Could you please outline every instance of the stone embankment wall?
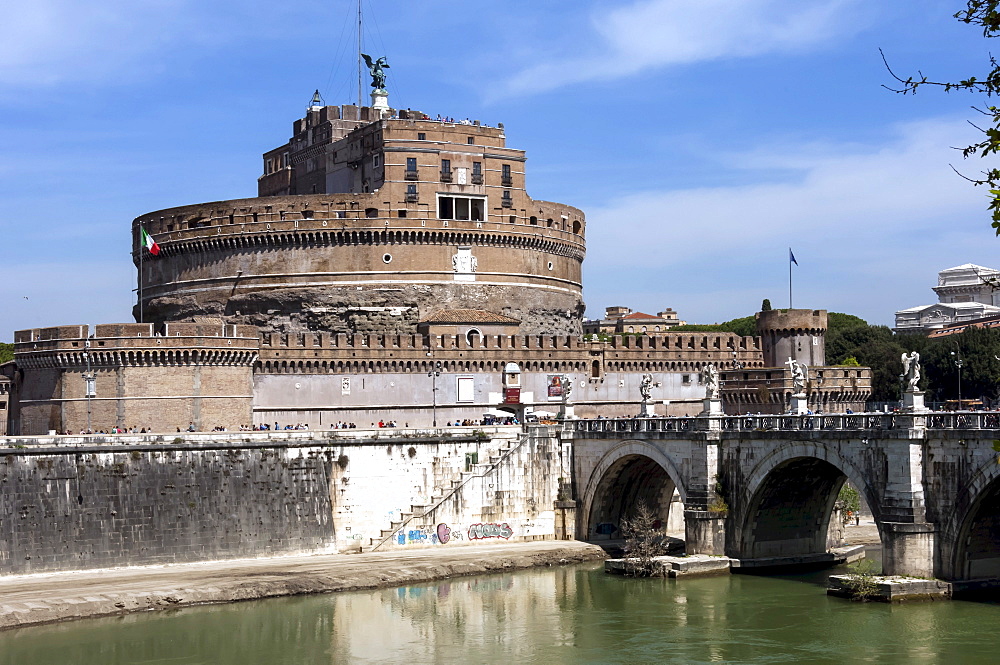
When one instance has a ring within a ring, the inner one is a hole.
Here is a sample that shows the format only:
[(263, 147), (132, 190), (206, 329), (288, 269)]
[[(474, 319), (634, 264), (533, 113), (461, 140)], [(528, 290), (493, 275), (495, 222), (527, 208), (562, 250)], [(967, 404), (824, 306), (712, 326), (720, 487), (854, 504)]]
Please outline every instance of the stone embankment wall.
[[(509, 464), (499, 466), (481, 483), (466, 484), (457, 495), (448, 492), (468, 477), (463, 475), (518, 444), (520, 430), (496, 427), (489, 431), (460, 428), (444, 431), (347, 431), (92, 437), (29, 437), (0, 439), (0, 575), (253, 557), (315, 552), (357, 550), (379, 538), (414, 507), (451, 495), (448, 529), (457, 534), (450, 544), (554, 537), (553, 506), (560, 478), (569, 478), (569, 455), (538, 427), (540, 444), (524, 443)], [(415, 533), (403, 542), (409, 546), (441, 543)], [(485, 523), (472, 533), (483, 537), (469, 538), (468, 531), (475, 523)]]
[(435, 486), (433, 495), (394, 520), (367, 549), (396, 549), (415, 546), (451, 546), (495, 541), (557, 539), (573, 539), (575, 532), (575, 504), (571, 500), (572, 449), (570, 442), (561, 440), (554, 428), (532, 427), (528, 435), (507, 440), (499, 449), (487, 450), (488, 458), (477, 457), (446, 485)]

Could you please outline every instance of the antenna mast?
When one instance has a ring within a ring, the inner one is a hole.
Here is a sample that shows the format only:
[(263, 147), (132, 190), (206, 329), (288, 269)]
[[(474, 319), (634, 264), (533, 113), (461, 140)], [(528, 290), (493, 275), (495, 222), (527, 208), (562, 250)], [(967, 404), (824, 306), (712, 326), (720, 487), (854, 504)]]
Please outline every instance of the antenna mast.
[(362, 105), (362, 87), (363, 83), (362, 70), (362, 0), (358, 0), (358, 27), (357, 50), (358, 76), (358, 92), (357, 115), (357, 119), (360, 120), (360, 109)]

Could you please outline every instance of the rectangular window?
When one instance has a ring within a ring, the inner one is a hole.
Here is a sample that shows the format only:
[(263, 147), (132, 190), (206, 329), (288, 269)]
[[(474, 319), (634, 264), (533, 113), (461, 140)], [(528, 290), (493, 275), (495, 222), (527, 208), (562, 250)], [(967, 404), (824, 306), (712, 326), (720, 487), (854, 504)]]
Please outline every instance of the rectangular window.
[(407, 188), (406, 193), (409, 195), (416, 195), (417, 193), (417, 185), (413, 184), (409, 184), (411, 185), (407, 185)]
[(407, 157), (406, 160), (406, 171), (417, 171), (417, 161), (415, 157)]
[(372, 167), (376, 169), (381, 166), (381, 154), (374, 154), (372, 158)]
[(511, 169), (509, 164), (502, 164), (502, 177), (506, 179), (511, 179)]
[(441, 159), (441, 173), (451, 173), (451, 161), (447, 159)]
[(467, 138), (467, 144), (472, 145), (474, 144), (474, 137), (471, 137), (471, 136)]
[(486, 205), (486, 197), (438, 195), (438, 218), (445, 220), (461, 220), (484, 221), (484, 213)]
[(470, 377), (457, 377), (457, 402), (474, 402), (474, 377), (468, 376)]
[(482, 175), (482, 162), (473, 162), (472, 169), (472, 173), (475, 175)]
[(421, 132), (417, 134), (417, 139), (421, 141), (426, 140), (426, 134), (422, 132)]

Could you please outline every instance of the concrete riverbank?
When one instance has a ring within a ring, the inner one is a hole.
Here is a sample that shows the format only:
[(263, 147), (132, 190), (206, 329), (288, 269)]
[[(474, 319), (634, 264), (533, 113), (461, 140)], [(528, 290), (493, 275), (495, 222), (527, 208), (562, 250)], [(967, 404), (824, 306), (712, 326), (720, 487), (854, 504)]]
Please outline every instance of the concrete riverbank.
[(392, 587), (456, 577), (604, 559), (606, 555), (602, 548), (577, 541), (538, 541), (532, 542), (345, 555), (339, 554), (279, 557), (274, 558), (31, 575), (0, 578), (0, 629), (75, 619), (215, 603), (293, 595)]

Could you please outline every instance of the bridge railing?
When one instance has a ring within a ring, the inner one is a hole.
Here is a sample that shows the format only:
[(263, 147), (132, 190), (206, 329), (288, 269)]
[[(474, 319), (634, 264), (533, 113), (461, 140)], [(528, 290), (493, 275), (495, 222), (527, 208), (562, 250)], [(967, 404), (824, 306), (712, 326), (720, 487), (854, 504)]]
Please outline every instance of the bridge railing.
[(838, 431), (891, 430), (917, 426), (935, 429), (973, 430), (978, 429), (1000, 429), (1000, 412), (930, 412), (921, 414), (884, 413), (784, 415), (698, 416), (690, 417), (621, 418), (581, 420), (572, 421), (572, 430), (580, 432), (627, 433), (634, 432), (683, 432), (713, 429), (732, 432), (771, 431)]

